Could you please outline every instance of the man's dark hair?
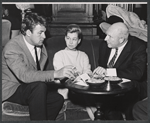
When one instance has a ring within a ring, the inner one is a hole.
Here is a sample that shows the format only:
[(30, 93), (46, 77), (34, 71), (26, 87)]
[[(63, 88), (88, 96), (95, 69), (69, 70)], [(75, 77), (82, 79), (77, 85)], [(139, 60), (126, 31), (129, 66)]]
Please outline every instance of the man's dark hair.
[(26, 31), (29, 30), (32, 32), (33, 32), (33, 28), (34, 29), (36, 25), (41, 25), (46, 27), (47, 23), (46, 25), (46, 19), (42, 16), (41, 16), (36, 13), (30, 12), (31, 13), (27, 13), (24, 18), (22, 22), (21, 29), (21, 33), (24, 35), (26, 35)]

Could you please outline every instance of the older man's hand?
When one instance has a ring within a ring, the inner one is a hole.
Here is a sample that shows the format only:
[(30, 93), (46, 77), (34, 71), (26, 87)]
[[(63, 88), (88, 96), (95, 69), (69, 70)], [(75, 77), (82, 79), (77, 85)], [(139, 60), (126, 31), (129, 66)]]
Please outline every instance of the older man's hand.
[(65, 78), (63, 77), (71, 78), (75, 78), (74, 74), (74, 70), (73, 69), (72, 70), (73, 66), (69, 65), (67, 66), (66, 66), (60, 69), (55, 71), (54, 74), (54, 78)]
[(98, 66), (100, 67), (98, 67), (93, 71), (93, 75), (96, 74), (97, 74), (102, 77), (105, 77), (106, 75), (106, 69), (102, 67)]

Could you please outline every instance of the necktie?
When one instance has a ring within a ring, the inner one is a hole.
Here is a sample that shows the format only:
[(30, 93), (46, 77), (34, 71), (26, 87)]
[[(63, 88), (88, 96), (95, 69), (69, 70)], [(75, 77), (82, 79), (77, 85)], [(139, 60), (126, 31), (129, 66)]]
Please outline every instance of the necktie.
[(36, 46), (34, 47), (35, 51), (36, 61), (37, 66), (37, 70), (40, 70), (40, 66), (38, 58)]
[(118, 53), (118, 49), (117, 47), (114, 55), (107, 66), (108, 68), (112, 68), (114, 65), (114, 63)]

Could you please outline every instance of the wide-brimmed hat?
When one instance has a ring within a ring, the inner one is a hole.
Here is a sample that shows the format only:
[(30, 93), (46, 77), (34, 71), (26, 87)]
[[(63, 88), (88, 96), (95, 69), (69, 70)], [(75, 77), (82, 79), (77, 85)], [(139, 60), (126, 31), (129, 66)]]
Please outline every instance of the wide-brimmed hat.
[(118, 22), (123, 22), (123, 21), (120, 17), (116, 16), (112, 15), (114, 16), (110, 16), (106, 21), (106, 22), (99, 23), (101, 24), (99, 26), (103, 32), (106, 33), (106, 32), (111, 25)]

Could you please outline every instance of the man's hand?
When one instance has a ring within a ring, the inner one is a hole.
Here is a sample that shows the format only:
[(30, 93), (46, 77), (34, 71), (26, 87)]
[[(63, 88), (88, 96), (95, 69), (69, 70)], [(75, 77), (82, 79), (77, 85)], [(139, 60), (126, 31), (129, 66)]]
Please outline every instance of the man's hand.
[(106, 76), (106, 72), (107, 72), (105, 68), (98, 66), (100, 67), (98, 67), (93, 71), (93, 75), (96, 74), (97, 74), (102, 77), (105, 77)]
[(74, 70), (72, 68), (74, 67), (70, 65), (68, 66), (66, 66), (60, 69), (55, 71), (54, 74), (54, 78), (65, 78), (63, 77), (71, 78), (75, 78), (74, 74)]

